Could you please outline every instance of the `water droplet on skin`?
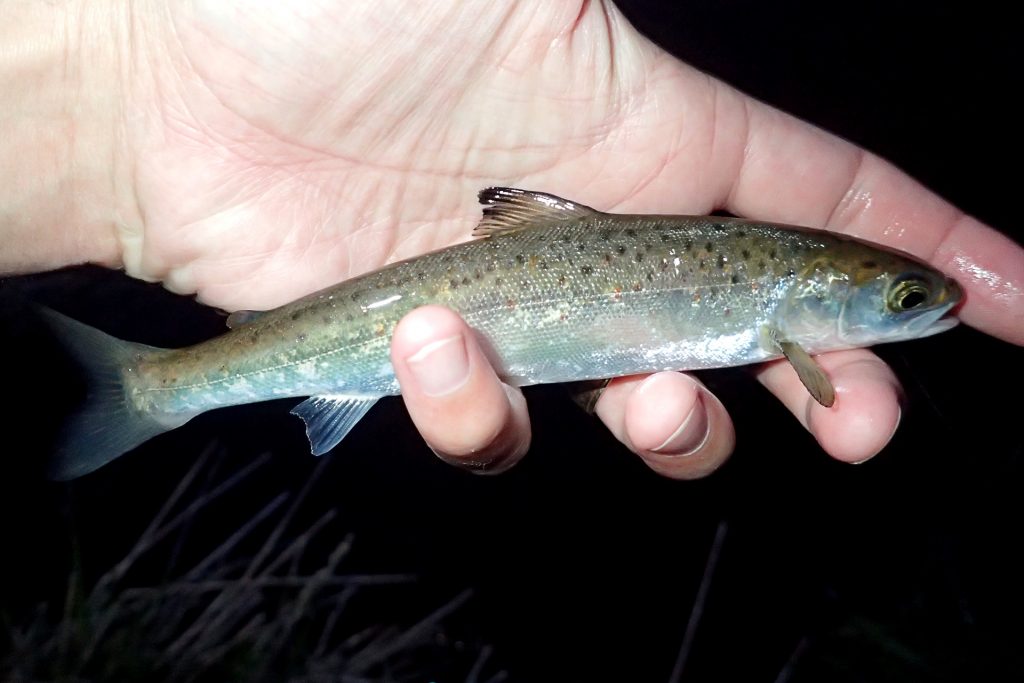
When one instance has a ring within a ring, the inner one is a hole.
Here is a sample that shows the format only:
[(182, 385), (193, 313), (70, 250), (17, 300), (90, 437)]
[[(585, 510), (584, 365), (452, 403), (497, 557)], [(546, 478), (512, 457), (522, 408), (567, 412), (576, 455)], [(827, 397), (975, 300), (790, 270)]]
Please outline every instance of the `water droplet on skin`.
[(1021, 287), (1005, 279), (998, 273), (988, 269), (976, 263), (967, 254), (957, 254), (952, 260), (956, 267), (971, 281), (989, 290), (995, 300), (1003, 304), (1010, 304), (1024, 295)]

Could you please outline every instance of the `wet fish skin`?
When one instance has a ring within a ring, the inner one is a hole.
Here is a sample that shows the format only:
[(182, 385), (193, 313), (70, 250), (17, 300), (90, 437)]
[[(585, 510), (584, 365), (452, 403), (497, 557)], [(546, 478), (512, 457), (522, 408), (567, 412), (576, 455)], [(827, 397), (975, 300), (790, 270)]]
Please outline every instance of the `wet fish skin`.
[[(136, 347), (116, 358), (124, 401), (114, 413), (129, 425), (144, 420), (162, 431), (212, 408), (290, 396), (326, 397), (297, 409), (310, 427), (329, 431), (313, 440), (314, 451), (335, 444), (377, 398), (399, 392), (389, 359), (390, 334), (403, 315), (423, 304), (444, 304), (459, 313), (478, 334), (502, 378), (515, 385), (594, 379), (661, 370), (695, 370), (751, 363), (782, 356), (786, 343), (812, 353), (920, 336), (950, 325), (938, 320), (960, 300), (958, 285), (912, 257), (822, 231), (731, 218), (605, 214), (557, 197), (507, 188), (493, 188), (480, 194), (486, 212), (479, 231), (491, 235), (388, 266), (258, 315), (217, 338), (185, 349), (163, 350)], [(120, 454), (92, 455), (106, 448), (101, 439), (75, 437), (73, 430), (55, 468), (58, 476), (87, 472)], [(892, 310), (894, 289), (918, 292), (911, 310)], [(345, 430), (329, 428), (332, 420)]]

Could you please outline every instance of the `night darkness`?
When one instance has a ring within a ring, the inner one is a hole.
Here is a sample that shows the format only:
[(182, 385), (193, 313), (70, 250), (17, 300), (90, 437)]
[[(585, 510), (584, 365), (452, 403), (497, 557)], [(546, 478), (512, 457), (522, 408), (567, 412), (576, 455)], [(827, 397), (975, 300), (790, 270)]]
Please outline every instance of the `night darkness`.
[[(466, 681), (466, 669), (484, 647), (493, 648), (480, 683), (504, 669), (511, 681), (669, 681), (716, 531), (725, 522), (726, 533), (682, 681), (943, 681), (1024, 680), (1020, 539), (1024, 530), (1019, 493), (1024, 480), (1019, 391), (1021, 350), (962, 326), (937, 337), (877, 349), (903, 381), (908, 396), (900, 430), (883, 454), (862, 467), (833, 463), (789, 414), (743, 369), (701, 374), (733, 414), (739, 443), (722, 471), (700, 482), (668, 482), (649, 471), (556, 387), (528, 388), (535, 446), (522, 464), (500, 477), (478, 478), (440, 463), (422, 443), (398, 400), (382, 401), (325, 462), (295, 522), (298, 528), (332, 509), (337, 513), (310, 551), (311, 556), (352, 532), (353, 544), (338, 573), (417, 574), (416, 584), (365, 588), (352, 618), (408, 625), (470, 588), (470, 599), (429, 633), (408, 680)], [(1020, 109), (1010, 105), (1021, 85), (1021, 37), (1005, 3), (860, 2), (838, 11), (833, 3), (631, 0), (617, 3), (642, 31), (684, 60), (759, 98), (884, 156), (967, 212), (1022, 242), (1017, 203), (1021, 173)], [(193, 523), (187, 539), (141, 564), (129, 580), (141, 584), (163, 581), (171, 557), (183, 565), (205, 545), (226, 537), (282, 491), (298, 491), (318, 466), (287, 400), (208, 413), (72, 485), (49, 483), (39, 475), (52, 433), (75, 399), (71, 368), (28, 311), (27, 301), (44, 303), (121, 338), (168, 347), (198, 342), (223, 331), (223, 315), (163, 290), (99, 268), (82, 268), (0, 282), (0, 335), (5, 351), (4, 440), (0, 479), (0, 629), (27, 619), (36, 603), (62, 604), (73, 565), (88, 584), (122, 558), (185, 473), (212, 443), (216, 480), (269, 452), (269, 461)]]

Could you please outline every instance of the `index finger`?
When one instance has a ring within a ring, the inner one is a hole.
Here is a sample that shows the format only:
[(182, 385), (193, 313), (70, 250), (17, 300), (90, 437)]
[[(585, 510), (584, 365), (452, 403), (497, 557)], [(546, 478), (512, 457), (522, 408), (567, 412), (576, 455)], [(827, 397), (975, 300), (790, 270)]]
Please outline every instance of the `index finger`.
[(959, 314), (962, 320), (981, 330), (1016, 344), (1024, 344), (1024, 250), (1009, 238), (961, 212), (886, 161), (851, 144), (760, 102), (746, 101), (746, 145), (724, 202), (727, 209), (740, 215), (827, 228), (900, 249), (924, 259), (957, 280), (965, 290), (965, 302)]

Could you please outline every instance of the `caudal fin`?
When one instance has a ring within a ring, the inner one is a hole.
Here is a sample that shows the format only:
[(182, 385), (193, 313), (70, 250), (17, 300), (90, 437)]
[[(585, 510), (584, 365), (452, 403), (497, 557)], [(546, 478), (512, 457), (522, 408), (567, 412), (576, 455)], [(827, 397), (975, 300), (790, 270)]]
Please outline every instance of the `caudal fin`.
[(120, 340), (49, 309), (39, 308), (41, 314), (83, 370), (87, 383), (87, 396), (84, 404), (66, 423), (58, 435), (57, 447), (49, 466), (49, 474), (53, 479), (68, 480), (90, 473), (151, 438), (178, 425), (174, 421), (139, 410), (128, 400), (123, 379), (124, 371), (136, 363), (139, 357), (157, 351), (154, 347)]

